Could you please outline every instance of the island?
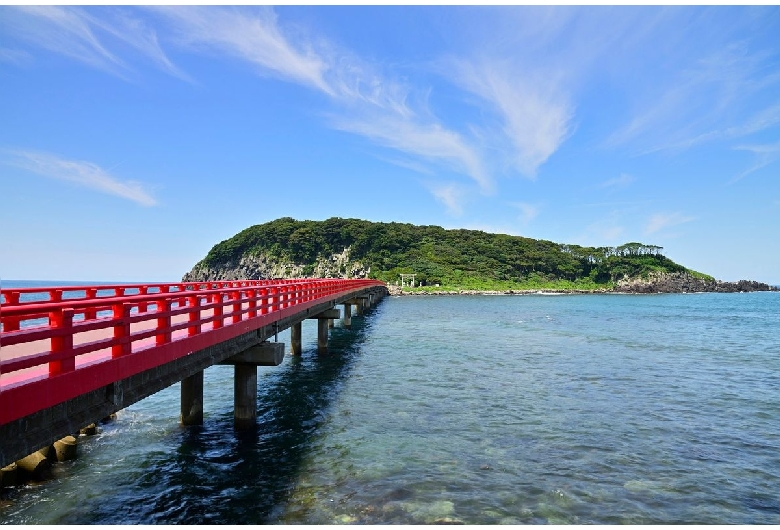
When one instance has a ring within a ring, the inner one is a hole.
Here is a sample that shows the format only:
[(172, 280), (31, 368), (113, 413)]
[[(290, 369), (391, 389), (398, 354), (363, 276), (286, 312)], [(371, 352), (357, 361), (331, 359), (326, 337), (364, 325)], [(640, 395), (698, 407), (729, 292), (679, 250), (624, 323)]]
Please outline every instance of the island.
[(286, 217), (252, 226), (217, 244), (183, 276), (182, 281), (210, 281), (244, 279), (291, 278), (370, 278), (385, 281), (393, 294), (445, 294), (550, 292), (557, 293), (660, 293), (778, 291), (777, 287), (750, 280), (726, 282), (687, 268), (666, 257), (659, 246), (633, 242), (614, 247), (588, 247), (517, 236), (462, 229), (445, 229), (439, 226), (376, 222), (358, 219), (334, 217), (323, 221), (301, 220)]

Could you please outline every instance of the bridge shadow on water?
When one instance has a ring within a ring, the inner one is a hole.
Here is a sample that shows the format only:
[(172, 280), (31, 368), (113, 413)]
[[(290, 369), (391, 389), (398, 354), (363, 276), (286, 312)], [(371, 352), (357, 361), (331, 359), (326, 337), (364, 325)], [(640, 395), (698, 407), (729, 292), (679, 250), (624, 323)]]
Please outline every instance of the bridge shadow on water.
[[(203, 426), (183, 428), (163, 443), (170, 449), (143, 454), (132, 477), (128, 477), (116, 492), (110, 492), (95, 505), (64, 518), (80, 523), (119, 524), (258, 524), (278, 522), (286, 500), (295, 485), (297, 475), (322, 422), (327, 420), (330, 410), (361, 351), (362, 344), (383, 307), (380, 305), (367, 311), (364, 317), (353, 317), (351, 329), (336, 327), (330, 330), (329, 354), (319, 356), (314, 345), (298, 357), (286, 356), (282, 366), (270, 369), (279, 372), (258, 373), (258, 422), (253, 430), (237, 431), (233, 428), (232, 398), (230, 411), (222, 410), (218, 416), (207, 415)], [(232, 397), (232, 377), (229, 393)]]

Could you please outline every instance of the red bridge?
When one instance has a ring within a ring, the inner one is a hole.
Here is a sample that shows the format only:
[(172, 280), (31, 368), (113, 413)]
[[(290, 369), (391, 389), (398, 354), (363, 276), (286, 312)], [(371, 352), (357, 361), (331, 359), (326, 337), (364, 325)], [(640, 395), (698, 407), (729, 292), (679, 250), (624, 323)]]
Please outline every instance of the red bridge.
[(341, 316), (335, 305), (344, 304), (344, 324), (349, 327), (353, 305), (360, 314), (388, 293), (385, 284), (375, 280), (299, 279), (293, 280), (259, 280), (186, 283), (4, 289), (0, 291), (0, 468), (11, 463), (168, 386), (182, 381), (182, 424), (202, 423), (203, 369), (215, 364), (235, 364), (235, 415), (237, 427), (252, 425), (256, 422), (256, 366), (281, 364), (285, 345), (265, 340), (290, 327), (292, 354), (301, 352), (301, 322), (309, 317), (318, 319), (318, 351), (326, 352), (329, 322)]

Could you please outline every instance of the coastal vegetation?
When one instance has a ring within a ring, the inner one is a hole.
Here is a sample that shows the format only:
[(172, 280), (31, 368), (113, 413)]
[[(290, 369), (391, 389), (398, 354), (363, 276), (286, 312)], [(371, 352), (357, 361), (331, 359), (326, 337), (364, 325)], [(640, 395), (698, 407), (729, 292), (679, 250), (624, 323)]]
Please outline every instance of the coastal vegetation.
[(395, 285), (402, 274), (415, 274), (415, 285), (425, 288), (483, 290), (524, 290), (529, 289), (592, 290), (611, 289), (621, 280), (667, 273), (686, 274), (704, 281), (715, 281), (710, 276), (690, 270), (663, 255), (661, 246), (632, 242), (615, 247), (588, 247), (509, 235), (462, 229), (448, 230), (438, 226), (421, 226), (404, 223), (384, 223), (334, 217), (323, 221), (300, 221), (286, 217), (266, 223), (252, 226), (215, 245), (185, 278), (189, 280), (229, 279), (230, 275), (238, 277), (370, 277)]

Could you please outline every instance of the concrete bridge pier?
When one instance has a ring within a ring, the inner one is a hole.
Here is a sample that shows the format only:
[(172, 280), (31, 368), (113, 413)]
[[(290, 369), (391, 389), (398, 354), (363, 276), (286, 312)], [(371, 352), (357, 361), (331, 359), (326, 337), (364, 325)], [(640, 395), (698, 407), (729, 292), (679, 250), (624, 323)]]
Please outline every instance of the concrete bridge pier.
[(257, 366), (252, 364), (236, 364), (234, 375), (234, 423), (236, 429), (248, 429), (255, 425), (257, 417)]
[(351, 328), (352, 303), (348, 302), (344, 302), (344, 309), (343, 324), (345, 328)]
[(203, 421), (203, 382), (204, 372), (201, 370), (195, 374), (182, 380), (181, 383), (181, 424), (186, 426), (195, 425), (202, 425)]
[(317, 348), (318, 353), (323, 354), (327, 353), (328, 349), (328, 331), (330, 327), (330, 322), (335, 318), (339, 318), (340, 314), (339, 309), (329, 309), (309, 318), (317, 319), (318, 323)]
[(291, 351), (292, 355), (301, 355), (302, 348), (301, 345), (302, 325), (301, 321), (297, 323), (292, 325), (290, 329), (291, 329)]
[(328, 319), (318, 319), (318, 331), (317, 350), (319, 354), (323, 354), (328, 352)]
[(219, 364), (234, 366), (234, 423), (236, 429), (246, 429), (255, 427), (257, 417), (257, 366), (277, 366), (283, 362), (285, 347), (283, 343), (277, 343), (263, 342), (227, 359)]

